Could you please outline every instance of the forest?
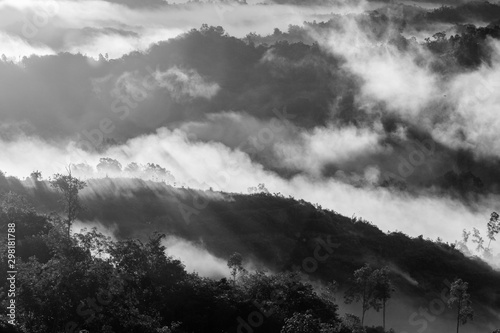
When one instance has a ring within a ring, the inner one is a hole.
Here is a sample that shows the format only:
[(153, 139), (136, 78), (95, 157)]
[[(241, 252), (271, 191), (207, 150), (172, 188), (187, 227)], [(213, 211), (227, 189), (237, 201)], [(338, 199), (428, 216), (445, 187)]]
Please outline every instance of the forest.
[[(39, 171), (24, 180), (0, 175), (2, 237), (6, 238), (5, 229), (15, 234), (15, 258), (17, 269), (16, 326), (10, 325), (8, 316), (1, 317), (5, 332), (79, 332), (84, 329), (94, 332), (393, 332), (391, 324), (399, 324), (401, 313), (392, 316), (385, 304), (403, 301), (401, 297), (430, 297), (446, 283), (446, 306), (459, 308), (459, 325), (465, 325), (475, 315), (485, 320), (488, 308), (500, 307), (500, 291), (491, 287), (500, 285), (500, 272), (494, 270), (478, 256), (467, 256), (458, 248), (466, 246), (463, 241), (450, 244), (421, 237), (412, 238), (401, 232), (384, 233), (368, 221), (358, 218), (348, 218), (304, 201), (269, 193), (263, 183), (245, 195), (173, 187), (162, 180), (144, 180), (135, 178), (106, 178), (81, 180), (71, 175), (57, 174), (44, 181)], [(191, 240), (203, 238), (206, 249), (227, 261), (228, 275), (218, 278), (201, 276), (195, 272), (187, 272), (182, 261), (171, 256), (163, 240), (168, 234)], [(69, 231), (77, 219), (92, 221), (96, 213), (103, 224), (119, 221), (114, 237), (107, 236), (95, 228)], [(8, 293), (7, 258), (2, 256), (2, 293)], [(369, 312), (376, 315), (377, 325), (365, 326), (364, 317)], [(339, 304), (354, 304), (354, 313), (340, 313)], [(500, 225), (497, 214), (490, 219), (493, 237)], [(193, 205), (193, 197), (203, 198), (204, 207)], [(250, 259), (260, 264), (247, 269)], [(8, 251), (6, 242), (1, 250)]]
[(500, 333), (500, 144), (498, 111), (500, 107), (500, 5), (497, 1), (253, 0), (192, 0), (167, 2), (162, 0), (39, 0), (34, 8), (26, 1), (0, 0), (0, 297), (0, 331), (16, 333), (319, 333)]

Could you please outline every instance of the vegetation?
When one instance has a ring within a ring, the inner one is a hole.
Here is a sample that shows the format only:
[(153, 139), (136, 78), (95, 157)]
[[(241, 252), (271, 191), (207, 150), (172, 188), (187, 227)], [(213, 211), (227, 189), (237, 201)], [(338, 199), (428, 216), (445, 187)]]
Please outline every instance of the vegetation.
[(389, 276), (390, 272), (387, 266), (377, 270), (373, 271), (374, 277), (373, 276), (374, 284), (374, 298), (381, 303), (383, 314), (383, 327), (384, 333), (386, 328), (386, 305), (388, 301), (391, 297), (391, 295), (395, 290), (393, 286)]
[(242, 273), (245, 272), (245, 268), (243, 266), (243, 259), (240, 253), (233, 253), (235, 254), (231, 255), (228, 261), (227, 265), (230, 269), (230, 273), (233, 279), (233, 284), (235, 284), (238, 273)]
[(390, 298), (393, 291), (392, 283), (389, 277), (389, 270), (386, 266), (380, 269), (374, 269), (368, 264), (366, 264), (354, 272), (352, 283), (345, 293), (345, 301), (348, 304), (354, 301), (357, 302), (361, 301), (362, 307), (361, 325), (365, 324), (364, 323), (365, 314), (371, 307), (378, 311), (382, 308), (383, 312), (383, 328), (385, 333), (385, 326), (386, 304)]
[[(268, 191), (264, 183), (248, 188), (247, 195), (190, 189), (186, 184), (176, 184), (172, 173), (157, 163), (123, 163), (111, 157), (102, 157), (94, 167), (83, 162), (45, 181), (38, 169), (22, 180), (0, 173), (0, 238), (10, 224), (16, 224), (16, 251), (18, 267), (17, 326), (8, 325), (7, 318), (0, 314), (0, 332), (163, 332), (289, 332), (358, 333), (387, 332), (386, 305), (405, 299), (428, 301), (448, 278), (459, 276), (450, 286), (448, 304), (457, 313), (457, 330), (473, 319), (472, 303), (482, 319), (490, 315), (486, 310), (499, 308), (500, 273), (482, 259), (492, 261), (491, 245), (500, 231), (500, 217), (495, 211), (486, 225), (487, 240), (478, 229), (464, 230), (462, 241), (453, 244), (407, 235), (399, 231), (385, 233), (365, 219), (347, 217), (308, 202)], [(81, 131), (79, 147), (102, 152), (118, 142), (86, 127), (98, 124), (106, 111), (116, 136), (127, 139), (151, 133), (168, 124), (171, 131), (194, 129), (196, 139), (245, 153), (255, 162), (287, 179), (306, 170), (294, 163), (276, 163), (280, 151), (238, 140), (277, 118), (285, 108), (290, 132), (275, 135), (276, 142), (313, 133), (335, 124), (339, 129), (375, 128), (382, 152), (363, 154), (363, 159), (380, 167), (381, 180), (374, 179), (369, 188), (380, 186), (411, 195), (425, 188), (473, 204), (483, 193), (500, 193), (499, 163), (440, 143), (427, 167), (399, 181), (385, 176), (412, 144), (434, 137), (427, 128), (444, 128), (449, 111), (457, 106), (437, 89), (428, 108), (433, 114), (423, 128), (398, 112), (388, 112), (386, 102), (371, 100), (370, 85), (341, 52), (341, 43), (318, 43), (324, 34), (341, 34), (351, 27), (367, 38), (365, 52), (395, 52), (438, 79), (436, 87), (446, 85), (447, 77), (460, 76), (495, 64), (494, 47), (500, 37), (500, 5), (484, 2), (429, 10), (391, 3), (374, 11), (341, 15), (323, 13), (324, 22), (309, 22), (264, 36), (251, 33), (242, 39), (229, 36), (222, 27), (205, 24), (176, 38), (154, 44), (148, 50), (132, 52), (114, 61), (106, 55), (96, 60), (79, 53), (24, 57), (18, 64), (2, 56), (0, 74), (6, 78), (1, 97), (5, 116), (0, 137), (8, 142), (33, 132), (43, 140), (72, 140)], [(131, 113), (118, 84), (124, 79), (146, 82), (155, 64), (155, 77), (176, 68), (190, 81), (192, 76), (219, 90), (208, 98), (195, 92), (177, 94), (184, 84), (180, 80), (167, 91), (152, 89), (149, 98)], [(215, 257), (227, 261), (227, 276), (203, 277), (187, 271), (183, 262), (169, 255), (165, 239), (168, 235), (195, 244)], [(364, 164), (346, 162), (345, 169), (326, 161), (317, 174), (326, 179), (343, 173), (342, 181), (365, 186), (368, 179), (346, 176), (367, 173)], [(329, 281), (347, 304), (356, 303), (355, 314), (341, 314), (335, 294), (322, 292)], [(95, 229), (76, 232), (75, 223), (97, 222), (113, 233), (114, 240)], [(382, 327), (365, 327), (369, 310), (382, 311)], [(7, 263), (3, 255), (0, 260), (0, 295), (5, 295)], [(420, 42), (410, 34), (425, 32), (429, 26), (442, 28)], [(213, 134), (218, 117), (225, 118), (231, 131)], [(471, 140), (459, 127), (452, 138), (466, 143)], [(141, 7), (168, 6), (160, 0), (146, 0)], [(137, 0), (109, 0), (135, 8)], [(112, 29), (108, 31), (127, 38), (136, 33)], [(278, 3), (307, 4), (297, 0), (274, 0)], [(167, 148), (161, 155), (175, 162)], [(328, 0), (314, 0), (318, 6), (332, 3)], [(246, 116), (255, 124), (245, 130)], [(60, 110), (71, 110), (69, 117), (61, 117)], [(456, 159), (454, 171), (448, 171), (451, 159)], [(244, 4), (244, 0), (221, 2)], [(0, 242), (0, 250), (6, 252), (6, 245)], [(30, 117), (36, 103), (36, 117)], [(433, 180), (423, 170), (430, 169)], [(472, 20), (485, 26), (468, 24)], [(85, 33), (100, 34), (91, 29)]]
[[(16, 223), (19, 280), (18, 329), (30, 332), (56, 332), (82, 329), (107, 332), (169, 332), (237, 331), (239, 325), (251, 327), (255, 332), (310, 332), (320, 328), (320, 332), (362, 332), (365, 313), (371, 309), (382, 312), (382, 322), (385, 327), (385, 307), (397, 284), (399, 293), (416, 296), (441, 286), (433, 287), (434, 279), (459, 274), (471, 282), (472, 295), (479, 303), (488, 304), (489, 286), (499, 285), (500, 276), (480, 262), (468, 259), (450, 245), (410, 238), (400, 233), (385, 234), (366, 221), (346, 218), (331, 211), (326, 211), (305, 202), (266, 193), (247, 195), (231, 195), (232, 201), (211, 201), (202, 218), (216, 230), (231, 227), (240, 238), (234, 243), (227, 241), (233, 237), (203, 234), (209, 251), (228, 259), (229, 277), (216, 279), (204, 278), (186, 271), (182, 262), (169, 256), (164, 244), (165, 233), (178, 236), (198, 237), (200, 215), (195, 215), (187, 230), (185, 224), (153, 225), (157, 232), (142, 224), (144, 231), (139, 238), (127, 238), (127, 232), (118, 232), (119, 240), (114, 241), (95, 230), (67, 234), (67, 219), (53, 213), (41, 213), (28, 202), (33, 201), (40, 207), (41, 198), (57, 201), (58, 194), (43, 181), (36, 185), (36, 192), (21, 190), (33, 185), (29, 179), (23, 183), (16, 179), (2, 177), (1, 219), (3, 231), (6, 223)], [(323, 281), (339, 280), (348, 302), (360, 300), (361, 304), (360, 319), (352, 315), (340, 316), (335, 299), (304, 280), (302, 275), (291, 270), (291, 264), (313, 254), (322, 234), (344, 240), (310, 278), (316, 277)], [(113, 202), (114, 191), (106, 195), (98, 190), (128, 184), (120, 179), (102, 179), (97, 183), (89, 179), (80, 199), (88, 208), (81, 216), (99, 211), (105, 224), (106, 218), (115, 219), (110, 213), (125, 209), (125, 215), (130, 214), (126, 207), (137, 210), (137, 202)], [(470, 319), (469, 285), (458, 280), (453, 283), (450, 305), (456, 306), (461, 324)], [(133, 186), (145, 186), (137, 195), (137, 200), (149, 200), (148, 213), (159, 214), (154, 205), (157, 194), (166, 202), (161, 189), (186, 201), (192, 190), (173, 189), (163, 183), (154, 197), (147, 193), (154, 185), (139, 181)], [(294, 256), (281, 263), (275, 259), (266, 265), (278, 273), (272, 274), (261, 270), (246, 272), (244, 257), (252, 257), (263, 262), (267, 255), (282, 256), (287, 252)], [(390, 261), (419, 281), (424, 288), (414, 289), (391, 269), (376, 262)], [(294, 235), (298, 229), (308, 241), (295, 243), (291, 252), (287, 234)], [(88, 190), (93, 190), (101, 202), (98, 207), (90, 198)], [(362, 254), (375, 256), (371, 264), (361, 263)], [(247, 231), (258, 227), (262, 233), (255, 238)], [(275, 246), (270, 249), (265, 241), (264, 237), (272, 237)], [(220, 222), (210, 217), (219, 211)], [(273, 210), (281, 205), (281, 214), (274, 214)], [(253, 312), (260, 313), (261, 317), (250, 317)], [(4, 257), (0, 265), (5, 268), (6, 262)], [(139, 208), (138, 214), (148, 214)], [(233, 251), (223, 253), (223, 248)], [(184, 233), (178, 228), (184, 225)], [(166, 207), (173, 210), (178, 206)]]
[(465, 325), (468, 320), (472, 320), (474, 312), (471, 306), (470, 296), (468, 293), (468, 283), (463, 281), (460, 279), (456, 279), (452, 284), (450, 290), (450, 297), (448, 301), (448, 304), (450, 307), (456, 305), (457, 311), (457, 333), (459, 332), (460, 325)]
[(71, 226), (83, 208), (78, 197), (79, 191), (83, 190), (86, 186), (86, 183), (72, 176), (71, 171), (72, 170), (68, 170), (68, 175), (56, 174), (53, 179), (50, 183), (52, 187), (56, 189), (62, 193), (63, 197), (61, 200), (67, 215), (66, 217), (67, 231), (68, 239), (70, 236)]

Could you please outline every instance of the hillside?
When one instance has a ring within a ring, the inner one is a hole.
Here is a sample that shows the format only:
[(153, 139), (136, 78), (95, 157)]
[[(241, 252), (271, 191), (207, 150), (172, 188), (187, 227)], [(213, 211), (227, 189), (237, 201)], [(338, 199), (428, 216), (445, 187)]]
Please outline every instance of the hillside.
[[(472, 259), (465, 256), (452, 245), (428, 240), (424, 236), (412, 238), (399, 231), (384, 233), (374, 225), (362, 219), (350, 218), (301, 200), (286, 198), (279, 194), (259, 193), (248, 195), (178, 188), (155, 182), (123, 178), (88, 179), (88, 187), (81, 192), (82, 202), (86, 208), (79, 218), (83, 221), (96, 222), (112, 231), (118, 239), (137, 238), (146, 239), (154, 230), (186, 240), (203, 247), (214, 256), (226, 260), (233, 252), (240, 252), (245, 259), (274, 272), (299, 271), (309, 280), (325, 282), (335, 279), (343, 290), (348, 286), (352, 272), (367, 263), (377, 267), (387, 266), (391, 268), (399, 296), (415, 300), (432, 300), (438, 290), (442, 290), (444, 281), (460, 277), (469, 283), (471, 293), (479, 318), (493, 320), (487, 309), (500, 310), (500, 289), (493, 288), (500, 285), (500, 272), (496, 271), (479, 259)], [(58, 211), (58, 196), (45, 181), (20, 181), (12, 176), (0, 179), (0, 193), (13, 191), (28, 197), (38, 212)], [(23, 248), (25, 256), (37, 255), (36, 249)], [(326, 260), (310, 260), (317, 254)]]

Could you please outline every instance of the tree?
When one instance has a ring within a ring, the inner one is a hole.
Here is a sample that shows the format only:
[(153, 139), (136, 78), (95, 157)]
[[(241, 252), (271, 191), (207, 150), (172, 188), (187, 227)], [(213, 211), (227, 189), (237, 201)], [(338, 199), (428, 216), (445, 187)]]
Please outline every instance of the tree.
[(325, 324), (338, 324), (339, 321), (337, 313), (338, 307), (335, 303), (322, 297), (314, 290), (313, 286), (303, 281), (301, 276), (296, 272), (290, 272), (274, 274), (267, 274), (261, 271), (247, 274), (242, 277), (241, 291), (245, 299), (258, 306), (261, 311), (267, 315), (266, 323), (259, 328), (264, 332), (278, 332), (283, 327), (285, 319), (293, 317), (294, 313), (307, 314), (309, 310), (315, 317)]
[(78, 195), (80, 190), (84, 189), (88, 185), (83, 181), (82, 181), (77, 178), (73, 177), (71, 173), (71, 169), (68, 170), (68, 175), (57, 174), (53, 175), (54, 179), (50, 181), (51, 186), (62, 193), (63, 197), (61, 201), (62, 202), (67, 215), (66, 221), (67, 227), (67, 233), (69, 239), (70, 237), (71, 225), (83, 208), (79, 199)]
[(144, 168), (144, 172), (147, 177), (152, 177), (150, 178), (154, 181), (159, 181), (163, 180), (164, 181), (171, 182), (175, 181), (175, 178), (171, 175), (170, 171), (168, 171), (164, 168), (157, 164), (151, 163), (147, 163), (147, 164)]
[(361, 323), (361, 320), (356, 316), (352, 314), (346, 313), (341, 319), (340, 332), (364, 333), (366, 332)]
[(463, 229), (462, 234), (462, 241), (458, 242), (458, 241), (455, 242), (455, 246), (458, 247), (459, 250), (467, 254), (468, 253), (470, 253), (469, 248), (468, 250), (467, 243), (469, 238), (471, 234), (470, 230), (468, 233), (466, 229)]
[(385, 333), (386, 323), (386, 303), (391, 297), (392, 292), (394, 292), (394, 288), (391, 281), (389, 277), (389, 271), (388, 267), (384, 267), (380, 269), (373, 272), (374, 277), (374, 297), (376, 301), (380, 301), (382, 303), (383, 315), (383, 327)]
[(261, 183), (256, 187), (249, 187), (248, 189), (248, 193), (251, 194), (258, 194), (262, 193), (266, 194), (270, 194), (269, 190), (265, 187), (265, 184)]
[(489, 249), (491, 244), (491, 240), (495, 241), (495, 234), (498, 234), (500, 231), (500, 216), (497, 212), (493, 212), (487, 225), (488, 231), (488, 237), (490, 241), (489, 242), (487, 249)]
[(41, 180), (42, 176), (42, 175), (40, 171), (36, 170), (37, 171), (33, 171), (30, 175), (30, 178), (35, 182), (37, 182)]
[(450, 297), (448, 301), (449, 308), (456, 304), (457, 306), (457, 333), (459, 332), (459, 328), (460, 324), (465, 325), (469, 319), (472, 320), (474, 311), (471, 306), (470, 296), (468, 293), (468, 283), (463, 281), (460, 279), (455, 279), (451, 286), (450, 291)]
[(345, 299), (345, 303), (349, 304), (353, 302), (362, 302), (362, 312), (361, 325), (364, 325), (364, 319), (366, 311), (373, 307), (377, 308), (380, 306), (375, 297), (374, 293), (375, 289), (374, 288), (375, 284), (373, 270), (368, 263), (364, 265), (364, 266), (354, 272), (353, 277), (353, 283), (350, 287), (346, 292), (344, 297)]
[(438, 32), (436, 33), (432, 36), (435, 40), (439, 42), (447, 40), (446, 39), (446, 33), (444, 32)]
[(89, 164), (85, 163), (78, 163), (80, 164), (73, 165), (73, 170), (75, 174), (87, 177), (91, 176), (94, 172), (94, 170)]
[(110, 158), (106, 157), (104, 158), (100, 158), (99, 163), (96, 167), (98, 172), (121, 172), (122, 170), (122, 166), (117, 160)]
[(231, 276), (233, 277), (233, 284), (237, 283), (236, 282), (236, 278), (237, 274), (245, 271), (245, 270), (242, 264), (243, 259), (241, 254), (236, 252), (235, 251), (230, 257), (226, 265), (230, 268), (231, 272)]
[(131, 173), (138, 173), (142, 170), (141, 169), (140, 165), (135, 162), (131, 162), (133, 163), (129, 163), (125, 168), (124, 171)]

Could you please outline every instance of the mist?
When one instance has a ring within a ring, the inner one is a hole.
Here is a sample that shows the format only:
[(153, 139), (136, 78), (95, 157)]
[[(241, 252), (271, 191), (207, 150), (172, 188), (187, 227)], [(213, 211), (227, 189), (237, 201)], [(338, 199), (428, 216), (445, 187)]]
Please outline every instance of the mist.
[[(295, 1), (151, 1), (57, 0), (22, 1), (0, 0), (0, 180), (0, 184), (28, 196), (42, 215), (59, 212), (57, 192), (49, 187), (56, 175), (70, 173), (86, 183), (79, 196), (89, 206), (68, 230), (73, 232), (94, 227), (115, 241), (135, 237), (144, 240), (154, 231), (164, 232), (165, 255), (182, 261), (181, 270), (214, 282), (213, 293), (224, 289), (231, 272), (227, 264), (229, 249), (246, 254), (243, 266), (250, 275), (263, 270), (270, 276), (290, 269), (303, 256), (313, 258), (326, 229), (334, 226), (362, 244), (344, 246), (361, 262), (387, 266), (402, 292), (390, 302), (391, 326), (401, 332), (453, 330), (455, 314), (443, 309), (435, 320), (417, 320), (420, 309), (435, 306), (437, 274), (430, 283), (424, 273), (410, 272), (386, 258), (374, 240), (384, 237), (396, 247), (409, 244), (408, 252), (418, 248), (420, 256), (435, 255), (435, 261), (452, 258), (460, 269), (479, 267), (491, 283), (500, 268), (500, 242), (487, 239), (487, 222), (500, 203), (500, 122), (496, 114), (500, 107), (500, 4), (469, 1)], [(478, 293), (478, 323), (469, 327), (473, 332), (493, 331), (498, 302), (491, 294), (497, 286), (472, 286)], [(327, 285), (321, 278), (336, 269), (322, 262), (316, 273), (303, 275), (319, 290)], [(292, 234), (290, 221), (314, 221), (319, 215), (324, 227), (311, 223), (311, 239), (301, 240), (307, 230)], [(344, 283), (337, 298), (345, 291), (354, 261), (343, 252), (338, 276)], [(212, 220), (241, 217), (256, 203), (263, 211), (224, 227)], [(293, 201), (298, 210), (265, 207), (274, 200)], [(380, 325), (380, 312), (368, 311), (366, 325)], [(341, 305), (340, 313), (359, 313), (359, 305)], [(484, 239), (472, 238), (467, 244), (464, 232), (478, 230)], [(260, 233), (264, 226), (283, 233), (277, 236)], [(120, 206), (131, 210), (130, 216), (120, 215)], [(353, 252), (362, 245), (371, 250), (366, 253)], [(191, 224), (185, 214), (196, 214), (196, 222)], [(482, 256), (487, 244), (491, 255)], [(0, 190), (6, 198), (12, 193)]]

